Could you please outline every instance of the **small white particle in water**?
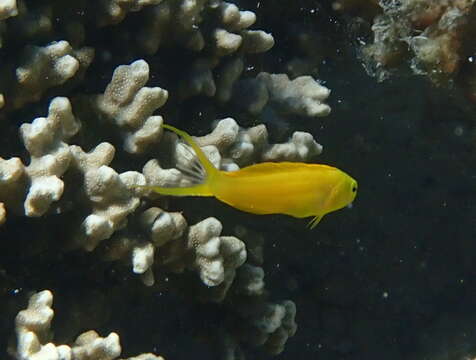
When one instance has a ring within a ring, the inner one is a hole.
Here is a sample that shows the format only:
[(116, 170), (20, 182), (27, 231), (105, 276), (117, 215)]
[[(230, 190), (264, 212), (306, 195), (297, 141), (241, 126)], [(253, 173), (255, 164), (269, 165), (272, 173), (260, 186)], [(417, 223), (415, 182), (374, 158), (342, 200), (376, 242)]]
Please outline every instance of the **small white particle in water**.
[(382, 297), (382, 298), (387, 299), (389, 295), (388, 292), (383, 292)]
[(454, 133), (457, 136), (462, 136), (464, 132), (464, 130), (462, 126), (457, 126), (456, 128), (455, 126)]
[(471, 55), (469, 58), (468, 56), (468, 61), (472, 63), (474, 60), (474, 59)]

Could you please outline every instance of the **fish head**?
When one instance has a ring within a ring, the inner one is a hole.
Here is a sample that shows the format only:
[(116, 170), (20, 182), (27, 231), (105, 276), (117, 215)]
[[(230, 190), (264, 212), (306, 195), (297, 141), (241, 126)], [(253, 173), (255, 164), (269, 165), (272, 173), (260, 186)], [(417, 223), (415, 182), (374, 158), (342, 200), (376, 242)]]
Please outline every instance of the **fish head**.
[(329, 212), (337, 210), (347, 206), (353, 202), (357, 194), (358, 189), (358, 185), (357, 181), (347, 174), (342, 172), (339, 177), (340, 177), (329, 196), (327, 204), (327, 211)]

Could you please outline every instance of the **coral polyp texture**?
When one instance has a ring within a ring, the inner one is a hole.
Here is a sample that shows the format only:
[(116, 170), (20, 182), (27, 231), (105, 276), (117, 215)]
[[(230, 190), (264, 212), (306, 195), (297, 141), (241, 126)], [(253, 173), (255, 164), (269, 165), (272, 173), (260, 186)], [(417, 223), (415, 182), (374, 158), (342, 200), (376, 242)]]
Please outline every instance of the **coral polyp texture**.
[(95, 52), (89, 48), (82, 48), (75, 51), (66, 40), (65, 41), (53, 42), (43, 47), (29, 46), (25, 47), (21, 59), (20, 66), (15, 69), (16, 83), (13, 91), (11, 105), (7, 96), (6, 101), (7, 106), (10, 105), (14, 108), (18, 108), (27, 102), (34, 102), (39, 100), (45, 91), (49, 89), (63, 84), (82, 75), (85, 69), (92, 61)]
[(27, 216), (43, 216), (51, 204), (61, 198), (64, 188), (64, 182), (60, 179), (68, 167), (72, 157), (69, 146), (65, 142), (79, 130), (79, 124), (73, 116), (70, 103), (67, 98), (56, 98), (50, 103), (48, 117), (37, 118), (31, 123), (24, 123), (20, 128), (21, 137), (26, 148), (30, 155), (29, 165), (25, 166), (19, 158), (15, 157), (8, 160), (0, 158), (2, 179), (0, 190), (1, 197), (7, 207), (19, 213), (23, 213)]
[[(87, 331), (79, 335), (71, 346), (67, 345), (58, 345), (52, 342), (53, 329), (51, 329), (51, 325), (54, 315), (54, 311), (52, 307), (53, 299), (52, 293), (48, 290), (44, 290), (32, 295), (29, 300), (28, 307), (18, 313), (15, 319), (16, 340), (17, 342), (16, 350), (11, 349), (12, 355), (21, 360), (108, 360), (118, 359), (122, 351), (118, 334), (112, 332), (105, 337), (101, 337), (98, 333), (93, 330)], [(137, 359), (158, 360), (163, 360), (162, 357), (151, 354), (142, 354), (138, 356), (127, 358), (127, 360)]]
[(158, 141), (163, 121), (162, 116), (152, 116), (152, 114), (165, 103), (168, 97), (168, 92), (158, 87), (151, 88), (144, 86), (149, 78), (149, 65), (143, 60), (137, 60), (131, 64), (118, 66), (115, 70), (111, 80), (103, 94), (89, 97), (87, 100), (91, 109), (98, 118), (103, 118), (116, 124), (121, 130), (124, 141), (124, 149), (131, 153), (143, 152), (148, 145)]
[(200, 272), (200, 277), (206, 286), (215, 286), (224, 282), (230, 285), (235, 275), (235, 270), (245, 262), (246, 258), (246, 252), (244, 243), (235, 237), (231, 236), (225, 237), (220, 235), (222, 231), (222, 226), (218, 220), (214, 218), (209, 218), (201, 222), (190, 227), (187, 246), (192, 249), (195, 254), (194, 267), (198, 268)]

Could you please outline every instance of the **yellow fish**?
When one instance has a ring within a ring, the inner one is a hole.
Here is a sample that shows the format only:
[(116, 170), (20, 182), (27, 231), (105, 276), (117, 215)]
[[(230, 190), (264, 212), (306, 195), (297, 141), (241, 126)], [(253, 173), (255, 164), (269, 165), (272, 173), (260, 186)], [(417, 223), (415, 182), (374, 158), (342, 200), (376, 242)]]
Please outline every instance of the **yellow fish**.
[(284, 214), (299, 218), (314, 216), (308, 226), (313, 229), (326, 214), (344, 207), (351, 203), (356, 197), (358, 186), (357, 181), (341, 170), (327, 165), (292, 162), (265, 162), (245, 167), (236, 171), (227, 172), (216, 169), (190, 135), (172, 126), (163, 124), (163, 127), (177, 134), (186, 140), (195, 152), (204, 171), (196, 171), (192, 176), (201, 178), (201, 183), (188, 187), (173, 187), (145, 186), (160, 194), (178, 196), (213, 196), (225, 203), (240, 210), (255, 214)]

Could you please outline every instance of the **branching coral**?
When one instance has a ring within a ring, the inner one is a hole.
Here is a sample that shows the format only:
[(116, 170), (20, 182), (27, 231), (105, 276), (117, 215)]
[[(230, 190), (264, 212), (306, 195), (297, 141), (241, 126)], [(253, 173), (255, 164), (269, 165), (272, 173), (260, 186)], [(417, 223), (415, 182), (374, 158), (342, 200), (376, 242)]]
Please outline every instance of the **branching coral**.
[(328, 98), (331, 91), (309, 76), (301, 76), (292, 80), (285, 74), (277, 74), (261, 73), (255, 78), (240, 80), (233, 84), (232, 81), (237, 78), (238, 72), (242, 70), (236, 63), (237, 68), (233, 69), (237, 73), (231, 72), (233, 76), (230, 80), (226, 79), (223, 85), (225, 93), (221, 98), (226, 99), (231, 98), (232, 103), (239, 108), (255, 115), (261, 113), (267, 105), (282, 115), (297, 115), (305, 117), (316, 117), (327, 116), (330, 112), (330, 107), (323, 102)]
[[(2, 199), (7, 208), (22, 214), (21, 203), (27, 216), (42, 216), (54, 205), (59, 212), (69, 212), (71, 201), (76, 204), (75, 217), (81, 224), (65, 247), (82, 248), (91, 252), (101, 245), (101, 252), (106, 260), (124, 260), (131, 265), (133, 273), (139, 274), (146, 285), (153, 286), (157, 273), (182, 273), (188, 270), (195, 271), (204, 285), (212, 288), (208, 295), (200, 295), (209, 302), (225, 302), (239, 268), (246, 260), (246, 249), (243, 241), (233, 236), (222, 236), (222, 223), (214, 218), (207, 218), (189, 227), (181, 213), (168, 212), (156, 207), (142, 208), (139, 196), (147, 194), (147, 190), (134, 187), (147, 183), (160, 184), (186, 181), (181, 172), (174, 168), (164, 169), (159, 165), (164, 158), (171, 158), (173, 164), (189, 160), (191, 151), (172, 134), (162, 135), (160, 146), (168, 153), (151, 160), (144, 166), (143, 174), (136, 171), (117, 172), (110, 166), (116, 149), (104, 141), (88, 152), (78, 145), (68, 145), (68, 141), (77, 134), (83, 121), (76, 118), (68, 98), (54, 98), (50, 105), (48, 117), (35, 119), (31, 124), (26, 123), (20, 127), (23, 140), (32, 160), (27, 167), (17, 158), (1, 161), (1, 185)], [(231, 117), (217, 122), (214, 132), (196, 140), (219, 168), (232, 170), (250, 163), (263, 160), (308, 160), (320, 152), (320, 147), (309, 134), (296, 132), (287, 144), (269, 144), (266, 129), (263, 125), (248, 129), (241, 128)], [(155, 105), (151, 105), (151, 98), (163, 103), (163, 90), (151, 90), (143, 87), (146, 71), (141, 81), (128, 81), (129, 67), (120, 67), (109, 88), (112, 99), (137, 99), (137, 105), (112, 107), (117, 112), (119, 120), (135, 118), (150, 119)], [(284, 325), (289, 317), (294, 317), (288, 305), (265, 303), (253, 318), (248, 319), (252, 328), (259, 328), (257, 321), (266, 322), (274, 321), (277, 325), (271, 325), (262, 331), (260, 344), (278, 344), (274, 348), (278, 349), (293, 332)], [(93, 331), (80, 336), (70, 350), (79, 358), (91, 342), (96, 343), (100, 352), (106, 352), (117, 343), (114, 337), (100, 338)], [(263, 273), (248, 266), (253, 275), (243, 282), (246, 277), (241, 276), (241, 284), (256, 296), (260, 293)], [(52, 345), (40, 345), (28, 345), (33, 352), (60, 353), (69, 349)], [(91, 99), (103, 101), (106, 95), (80, 99), (77, 104), (90, 104)], [(138, 62), (139, 71), (147, 68), (146, 62)], [(161, 133), (161, 118), (156, 128), (158, 138)], [(153, 96), (134, 96), (142, 90)], [(111, 359), (118, 353), (111, 350)], [(49, 329), (49, 319), (43, 325)], [(114, 92), (113, 87), (117, 87), (122, 91)], [(123, 123), (117, 121), (119, 130)], [(118, 76), (123, 70), (126, 75)], [(108, 104), (118, 103), (112, 100)]]
[[(129, 36), (135, 37), (137, 43), (145, 53), (150, 54), (156, 53), (161, 45), (170, 45), (170, 43), (177, 43), (184, 48), (192, 51), (197, 55), (192, 58), (192, 63), (184, 72), (178, 84), (178, 95), (183, 99), (202, 94), (206, 96), (224, 98), (218, 90), (222, 90), (222, 73), (219, 67), (220, 63), (242, 59), (248, 54), (260, 53), (268, 50), (275, 44), (272, 36), (260, 30), (252, 30), (248, 29), (256, 20), (255, 14), (249, 11), (240, 11), (236, 5), (222, 1), (172, 1), (166, 0), (153, 7), (137, 30)], [(208, 12), (208, 16), (202, 15)]]
[(166, 271), (175, 272), (183, 272), (185, 268), (185, 243), (182, 239), (187, 227), (187, 224), (183, 216), (179, 213), (170, 213), (156, 207), (151, 207), (139, 214), (133, 231), (124, 230), (114, 235), (108, 244), (105, 253), (104, 258), (109, 261), (129, 259), (134, 273), (139, 274), (144, 284), (151, 287), (155, 282), (155, 278), (153, 265), (155, 265), (156, 269), (160, 267)]
[[(195, 115), (189, 108), (203, 102), (212, 109), (202, 123), (215, 119), (220, 114), (226, 117), (229, 105), (235, 117), (216, 121), (213, 132), (195, 139), (215, 166), (230, 171), (261, 161), (310, 161), (322, 150), (311, 134), (295, 131), (287, 142), (272, 144), (264, 124), (245, 129), (236, 109), (256, 114), (266, 110), (284, 115), (311, 117), (326, 115), (331, 109), (324, 103), (330, 92), (313, 78), (249, 72), (249, 63), (274, 45), (273, 35), (251, 28), (257, 18), (253, 12), (239, 9), (237, 5), (219, 0), (105, 0), (94, 4), (83, 0), (65, 6), (64, 1), (41, 1), (0, 1), (0, 31), (3, 52), (13, 52), (0, 72), (0, 105), (3, 130), (15, 136), (17, 120), (22, 142), (3, 152), (14, 139), (1, 147), (4, 158), (0, 158), (0, 225), (18, 216), (40, 217), (46, 229), (61, 217), (61, 237), (54, 255), (49, 250), (50, 238), (29, 228), (34, 249), (45, 253), (45, 262), (57, 262), (72, 254), (100, 266), (110, 266), (113, 273), (128, 266), (148, 287), (135, 284), (149, 293), (167, 287), (177, 293), (197, 290), (190, 298), (191, 303), (207, 302), (241, 320), (243, 327), (238, 329), (221, 320), (226, 332), (216, 334), (219, 342), (226, 339), (237, 348), (244, 342), (266, 347), (273, 353), (281, 351), (284, 343), (294, 332), (294, 309), (290, 302), (272, 302), (264, 288), (264, 271), (257, 259), (262, 246), (234, 235), (226, 224), (204, 211), (182, 213), (175, 200), (152, 194), (139, 185), (185, 185), (188, 180), (179, 169), (193, 161), (192, 150), (172, 133), (162, 131), (163, 121), (174, 123)], [(29, 307), (17, 316), (18, 347), (14, 352), (19, 359), (114, 359), (120, 355), (119, 337), (113, 333), (103, 338), (93, 331), (82, 334), (70, 346), (51, 343), (52, 294), (45, 290), (32, 296)], [(112, 301), (108, 280), (100, 284), (104, 302)], [(129, 360), (159, 360), (155, 355), (143, 354)], [(258, 342), (247, 339), (246, 330), (258, 335)], [(95, 270), (71, 268), (67, 272), (84, 272)], [(48, 116), (39, 117), (49, 103)], [(248, 302), (254, 304), (251, 313), (246, 310)], [(35, 120), (21, 124), (28, 115)], [(134, 276), (127, 272), (122, 282)], [(145, 54), (152, 55), (146, 60), (138, 60)]]
[(233, 359), (240, 358), (242, 352), (238, 342), (240, 342), (256, 346), (264, 346), (268, 352), (275, 355), (281, 353), (288, 338), (293, 336), (297, 329), (295, 321), (296, 307), (294, 303), (288, 300), (276, 303), (269, 301), (265, 289), (264, 272), (262, 268), (262, 249), (263, 239), (257, 234), (253, 233), (242, 227), (237, 227), (236, 232), (246, 243), (250, 253), (247, 263), (237, 269), (236, 278), (230, 290), (230, 294), (224, 302), (224, 306), (229, 307), (236, 321), (241, 325), (236, 328), (226, 330), (235, 333), (234, 337), (228, 332), (224, 338), (223, 349), (225, 359)]
[[(142, 10), (143, 20), (131, 27), (125, 26), (120, 28), (114, 41), (129, 43), (128, 49), (137, 52), (130, 57), (137, 57), (137, 53), (141, 54), (155, 54), (162, 44), (177, 46), (193, 51), (197, 55), (190, 59), (190, 64), (176, 82), (179, 89), (178, 94), (184, 98), (199, 94), (214, 96), (221, 74), (215, 70), (222, 61), (230, 56), (234, 59), (242, 59), (248, 54), (264, 52), (270, 49), (274, 43), (273, 37), (263, 31), (250, 29), (256, 18), (253, 12), (239, 10), (235, 4), (211, 0), (190, 1), (160, 0), (128, 1), (103, 0), (96, 6), (85, 1), (78, 1), (70, 11), (65, 11), (59, 2), (37, 4), (20, 1), (18, 13), (13, 3), (9, 2), (4, 5), (3, 18), (11, 16), (13, 20), (6, 26), (0, 25), (5, 35), (4, 45), (25, 43), (32, 38), (40, 38), (51, 41), (45, 46), (26, 46), (19, 63), (3, 69), (0, 85), (1, 92), (5, 96), (6, 109), (15, 109), (26, 103), (39, 101), (46, 90), (65, 84), (72, 86), (81, 78), (93, 59), (94, 52), (90, 47), (80, 47), (87, 39), (87, 28), (94, 24), (100, 27), (124, 22), (125, 15)], [(15, 73), (16, 82), (11, 79), (12, 69)], [(107, 56), (104, 50), (100, 55)]]
[(144, 60), (138, 60), (129, 65), (123, 65), (116, 68), (111, 81), (108, 85), (104, 93), (87, 98), (93, 112), (98, 116), (115, 123), (121, 130), (124, 141), (124, 146), (125, 150), (131, 153), (141, 153), (151, 144), (156, 143), (159, 138), (161, 131), (161, 127), (163, 120), (161, 116), (152, 116), (152, 113), (162, 106), (166, 101), (168, 96), (168, 92), (158, 87), (151, 88), (144, 86), (149, 78), (149, 66)]
[(138, 172), (130, 171), (119, 174), (111, 167), (107, 166), (113, 157), (114, 149), (110, 144), (104, 143), (99, 145), (88, 154), (78, 147), (73, 147), (74, 167), (82, 179), (82, 201), (85, 206), (93, 211), (84, 218), (79, 232), (76, 236), (75, 243), (89, 251), (94, 250), (99, 242), (110, 237), (114, 231), (123, 227), (127, 224), (127, 216), (133, 212), (139, 205), (139, 198), (129, 189), (134, 185), (145, 185), (144, 176)]
[[(137, 36), (137, 41), (148, 54), (155, 53), (162, 42), (177, 41), (183, 46), (195, 51), (201, 51), (205, 46), (205, 40), (208, 36), (212, 42), (213, 55), (221, 57), (239, 51), (254, 53), (266, 51), (273, 46), (274, 42), (272, 36), (262, 31), (247, 30), (256, 20), (254, 13), (249, 11), (240, 11), (236, 5), (228, 2), (203, 0), (190, 2), (184, 0), (174, 1), (166, 0), (151, 9), (144, 22), (139, 29)], [(207, 34), (201, 25), (211, 20), (215, 20), (217, 24), (210, 34)], [(211, 16), (209, 19), (201, 14), (208, 10)]]
[(284, 113), (301, 115), (306, 117), (325, 116), (329, 114), (330, 107), (322, 102), (326, 100), (330, 93), (329, 89), (321, 85), (310, 76), (302, 76), (290, 81), (286, 74), (276, 74), (262, 73), (258, 75), (257, 80), (264, 82), (269, 93), (270, 102), (275, 104)]
[[(200, 276), (205, 285), (214, 286), (221, 284), (225, 281), (226, 287), (230, 286), (235, 274), (235, 270), (245, 262), (246, 258), (246, 252), (245, 245), (239, 239), (229, 236), (220, 236), (222, 230), (222, 226), (218, 220), (214, 218), (209, 218), (189, 228), (187, 247), (195, 252), (194, 266), (199, 270)], [(223, 295), (227, 292), (225, 290)]]
[[(122, 352), (118, 335), (113, 332), (104, 338), (100, 336), (93, 330), (82, 333), (76, 339), (72, 346), (66, 345), (57, 345), (51, 342), (52, 337), (51, 322), (54, 316), (54, 312), (52, 308), (53, 296), (50, 291), (46, 290), (34, 294), (30, 297), (28, 308), (19, 312), (15, 320), (15, 325), (17, 340), (17, 346), (16, 351), (11, 351), (17, 360), (112, 360), (118, 358)], [(128, 358), (123, 360), (163, 360), (163, 358), (152, 354), (142, 354), (137, 357)]]
[[(11, 208), (28, 216), (41, 216), (47, 211), (50, 205), (61, 197), (64, 189), (64, 183), (60, 178), (67, 169), (71, 160), (70, 148), (65, 142), (79, 130), (79, 124), (74, 118), (69, 101), (65, 98), (55, 98), (50, 104), (48, 118), (37, 118), (30, 124), (23, 124), (20, 128), (21, 136), (31, 158), (28, 166), (24, 166), (18, 157), (7, 160), (0, 159), (2, 178), (0, 193), (6, 204), (7, 208)], [(19, 207), (23, 200), (23, 210)]]
[(77, 78), (82, 75), (93, 59), (94, 53), (93, 49), (85, 47), (85, 48), (74, 50), (67, 41), (55, 42), (43, 47), (31, 46), (25, 48), (21, 57), (20, 66), (16, 68), (16, 82), (13, 89), (9, 91), (13, 95), (5, 95), (5, 104), (14, 108), (18, 108), (28, 102), (38, 101), (46, 90), (65, 83), (75, 77)]
[(311, 134), (303, 132), (294, 132), (291, 138), (288, 142), (279, 144), (269, 144), (268, 139), (268, 134), (265, 126), (260, 125), (247, 129), (240, 128), (233, 119), (228, 118), (219, 121), (211, 134), (196, 139), (198, 144), (202, 146), (213, 145), (217, 147), (220, 152), (225, 158), (222, 162), (221, 168), (236, 168), (235, 162), (240, 166), (248, 165), (254, 162), (269, 161), (309, 161), (322, 152), (322, 146), (315, 141)]

